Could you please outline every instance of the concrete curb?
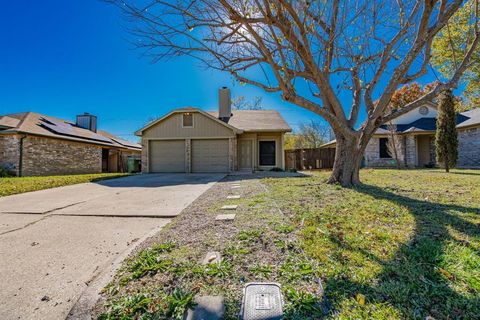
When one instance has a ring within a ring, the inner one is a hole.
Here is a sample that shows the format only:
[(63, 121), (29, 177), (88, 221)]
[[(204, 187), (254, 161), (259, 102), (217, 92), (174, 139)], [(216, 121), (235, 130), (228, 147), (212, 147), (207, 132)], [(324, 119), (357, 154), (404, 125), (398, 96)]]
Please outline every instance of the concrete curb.
[(151, 215), (147, 215), (141, 214), (137, 215), (105, 214), (89, 214), (61, 213), (55, 214), (57, 213), (53, 213), (48, 216), (56, 216), (54, 217), (63, 216), (84, 217), (100, 217), (121, 218), (152, 218), (159, 219), (157, 218), (166, 219), (171, 219), (176, 217), (180, 214), (175, 214), (157, 215), (153, 214)]
[(100, 297), (101, 290), (111, 281), (126, 258), (139, 246), (149, 238), (156, 234), (170, 222), (169, 220), (166, 224), (154, 229), (137, 241), (115, 259), (110, 266), (107, 266), (94, 275), (89, 285), (81, 294), (69, 312), (66, 318), (68, 320), (89, 320), (93, 319), (92, 311)]

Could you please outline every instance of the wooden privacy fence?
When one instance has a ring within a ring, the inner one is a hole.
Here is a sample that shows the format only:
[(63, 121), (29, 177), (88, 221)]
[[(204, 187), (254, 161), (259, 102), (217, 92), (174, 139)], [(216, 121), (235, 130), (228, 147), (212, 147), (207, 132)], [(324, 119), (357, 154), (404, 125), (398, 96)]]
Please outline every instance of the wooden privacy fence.
[(335, 155), (335, 148), (313, 148), (311, 149), (303, 149), (287, 150), (285, 151), (286, 169), (306, 170), (317, 169), (333, 168), (334, 161)]

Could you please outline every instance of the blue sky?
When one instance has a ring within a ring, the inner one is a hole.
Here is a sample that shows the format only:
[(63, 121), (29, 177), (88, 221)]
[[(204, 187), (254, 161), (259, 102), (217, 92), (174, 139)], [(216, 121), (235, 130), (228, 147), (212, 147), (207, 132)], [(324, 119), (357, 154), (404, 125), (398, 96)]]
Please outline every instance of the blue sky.
[[(73, 121), (77, 113), (89, 112), (98, 116), (99, 127), (128, 140), (138, 140), (132, 133), (143, 126), (148, 120), (166, 113), (173, 108), (192, 106), (208, 110), (217, 109), (217, 89), (222, 86), (231, 87), (233, 96), (262, 96), (264, 107), (278, 109), (293, 128), (311, 120), (323, 121), (318, 115), (282, 101), (278, 95), (268, 94), (257, 88), (238, 84), (227, 74), (205, 69), (200, 63), (184, 57), (153, 64), (127, 41), (130, 36), (125, 30), (125, 22), (116, 8), (98, 0), (68, 1), (60, 0), (26, 1), (3, 1), (0, 13), (0, 114), (5, 114), (26, 111), (33, 111)], [(349, 94), (344, 96), (346, 105), (350, 104)]]
[(127, 139), (135, 139), (133, 132), (143, 126), (150, 118), (164, 114), (174, 107), (194, 106), (209, 110), (217, 109), (217, 89), (222, 86), (230, 86), (233, 95), (262, 96), (264, 107), (278, 109), (292, 126), (314, 119), (322, 120), (319, 116), (295, 106), (282, 102), (278, 96), (263, 93), (260, 89), (235, 83), (227, 74), (204, 69), (198, 62), (183, 58), (152, 64), (128, 43), (123, 21), (116, 8), (97, 0), (69, 1), (62, 0), (24, 1), (3, 1), (0, 13), (0, 38), (2, 42), (0, 53), (0, 114), (32, 111), (71, 120), (79, 113), (88, 112), (98, 115), (99, 127)]

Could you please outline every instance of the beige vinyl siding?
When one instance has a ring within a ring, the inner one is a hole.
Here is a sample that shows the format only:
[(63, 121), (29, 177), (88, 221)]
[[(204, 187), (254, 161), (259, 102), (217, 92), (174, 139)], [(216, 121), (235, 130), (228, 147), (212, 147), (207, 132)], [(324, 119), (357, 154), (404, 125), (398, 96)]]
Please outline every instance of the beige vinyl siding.
[(192, 150), (191, 154), (192, 172), (229, 172), (229, 139), (198, 139), (190, 141)]
[(147, 129), (143, 132), (142, 137), (149, 139), (167, 139), (190, 138), (199, 137), (197, 138), (228, 137), (235, 137), (234, 131), (229, 128), (214, 120), (209, 118), (202, 114), (197, 112), (193, 112), (193, 127), (182, 127), (182, 121), (183, 113), (176, 113)]
[(154, 140), (150, 141), (149, 148), (149, 172), (185, 172), (185, 140)]
[[(253, 145), (253, 162), (255, 170), (267, 170), (272, 168), (272, 166), (264, 166), (266, 167), (259, 166), (259, 141), (276, 141), (276, 167), (284, 168), (284, 147), (283, 134), (285, 133), (279, 132), (250, 132), (238, 135), (238, 146), (240, 146), (240, 140), (248, 140), (252, 141)], [(240, 150), (238, 150), (239, 158), (240, 156)]]

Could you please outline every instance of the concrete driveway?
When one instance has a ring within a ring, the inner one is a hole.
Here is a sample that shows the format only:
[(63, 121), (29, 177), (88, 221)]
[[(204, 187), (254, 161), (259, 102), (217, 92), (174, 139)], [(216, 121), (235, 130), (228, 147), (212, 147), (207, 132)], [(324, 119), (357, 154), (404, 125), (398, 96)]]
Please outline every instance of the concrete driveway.
[(0, 319), (64, 319), (82, 293), (96, 277), (109, 269), (139, 243), (169, 222), (169, 218), (177, 215), (194, 200), (225, 175), (207, 174), (150, 174), (56, 188), (0, 198), (0, 275), (1, 279), (0, 302)]

